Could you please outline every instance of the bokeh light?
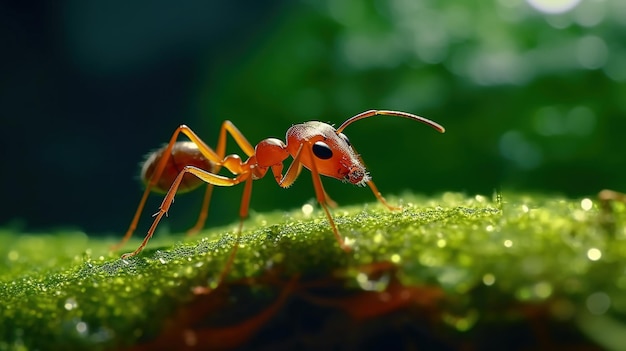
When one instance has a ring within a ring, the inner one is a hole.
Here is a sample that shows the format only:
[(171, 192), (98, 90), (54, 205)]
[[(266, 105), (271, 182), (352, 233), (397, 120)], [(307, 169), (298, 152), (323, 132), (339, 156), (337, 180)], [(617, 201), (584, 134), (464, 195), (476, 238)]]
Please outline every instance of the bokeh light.
[(571, 10), (579, 4), (582, 0), (526, 0), (530, 5), (537, 10), (546, 13), (553, 14), (557, 14), (566, 12)]

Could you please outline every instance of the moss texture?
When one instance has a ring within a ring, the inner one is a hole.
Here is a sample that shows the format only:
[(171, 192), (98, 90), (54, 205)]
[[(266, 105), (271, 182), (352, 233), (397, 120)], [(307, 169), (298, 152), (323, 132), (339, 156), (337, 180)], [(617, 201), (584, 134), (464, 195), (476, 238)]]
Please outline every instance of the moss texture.
[[(208, 294), (198, 295), (198, 287), (216, 288), (217, 280), (235, 240), (234, 226), (208, 229), (199, 236), (185, 238), (158, 232), (141, 255), (125, 260), (108, 250), (116, 239), (89, 238), (83, 233), (59, 233), (52, 235), (19, 234), (7, 229), (0, 233), (0, 350), (61, 349), (116, 349), (148, 344), (175, 329), (176, 317), (203, 296), (230, 309), (218, 312), (215, 308), (190, 330), (218, 330), (215, 326), (233, 326), (229, 331), (238, 333), (251, 328), (250, 338), (280, 313), (294, 313), (274, 306), (272, 301), (285, 300), (303, 290), (304, 282), (319, 282), (326, 278), (338, 279), (339, 290), (373, 293), (378, 302), (390, 298), (398, 304), (375, 310), (370, 300), (363, 304), (341, 300), (342, 293), (336, 291), (324, 301), (307, 298), (319, 305), (330, 305), (331, 299), (358, 321), (380, 318), (418, 306), (430, 311), (425, 326), (430, 339), (446, 340), (446, 346), (484, 345), (484, 335), (512, 326), (507, 335), (519, 338), (519, 330), (528, 327), (535, 347), (570, 342), (616, 350), (626, 344), (626, 205), (617, 202), (604, 210), (595, 198), (575, 199), (505, 193), (487, 197), (447, 193), (431, 199), (407, 194), (390, 202), (402, 204), (402, 210), (391, 212), (378, 203), (336, 208), (333, 213), (340, 231), (353, 246), (350, 254), (339, 249), (322, 210), (255, 214), (246, 222), (233, 268), (219, 288)], [(196, 335), (187, 333), (179, 348), (187, 344), (200, 348), (212, 348), (198, 343)], [(139, 242), (132, 241), (126, 248), (127, 252)], [(267, 312), (262, 321), (251, 321)], [(395, 286), (403, 287), (395, 297)]]

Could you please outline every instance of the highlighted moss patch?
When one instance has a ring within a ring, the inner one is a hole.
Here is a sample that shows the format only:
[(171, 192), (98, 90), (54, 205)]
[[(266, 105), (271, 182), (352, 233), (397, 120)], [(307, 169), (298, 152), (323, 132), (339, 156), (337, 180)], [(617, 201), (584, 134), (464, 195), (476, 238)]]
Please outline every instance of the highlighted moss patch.
[[(580, 340), (590, 340), (608, 348), (626, 333), (626, 228), (626, 205), (615, 203), (610, 214), (601, 211), (595, 199), (578, 200), (509, 194), (495, 198), (447, 193), (431, 199), (408, 195), (390, 201), (404, 205), (402, 211), (389, 211), (377, 203), (335, 209), (333, 213), (340, 231), (352, 245), (353, 251), (347, 254), (339, 248), (322, 211), (258, 214), (246, 222), (233, 270), (227, 277), (228, 292), (220, 292), (223, 301), (234, 300), (255, 314), (222, 313), (197, 330), (217, 330), (214, 325), (242, 325), (272, 304), (283, 289), (290, 289), (288, 296), (302, 298), (305, 290), (311, 296), (311, 284), (332, 277), (335, 291), (362, 291), (410, 296), (411, 303), (402, 303), (402, 308), (415, 304), (419, 296), (432, 296), (425, 300), (434, 304), (432, 318), (428, 325), (432, 337), (477, 344), (485, 328), (534, 320), (557, 322), (578, 333)], [(168, 237), (158, 232), (143, 253), (127, 260), (121, 260), (118, 253), (110, 253), (107, 248), (118, 239), (88, 239), (83, 233), (64, 233), (46, 236), (36, 236), (5, 231), (0, 233), (0, 349), (111, 349), (150, 342), (166, 332), (170, 320), (199, 298), (193, 293), (197, 287), (213, 287), (234, 242), (233, 228), (211, 228), (191, 239)], [(336, 297), (315, 300), (310, 297), (307, 301), (343, 301), (343, 311), (354, 316), (360, 308)], [(364, 269), (383, 262), (394, 267), (372, 275)], [(381, 309), (385, 314), (367, 318), (386, 318), (393, 309)], [(124, 252), (134, 250), (135, 241), (127, 245)], [(594, 328), (595, 321), (612, 327)], [(270, 325), (271, 315), (262, 325)]]

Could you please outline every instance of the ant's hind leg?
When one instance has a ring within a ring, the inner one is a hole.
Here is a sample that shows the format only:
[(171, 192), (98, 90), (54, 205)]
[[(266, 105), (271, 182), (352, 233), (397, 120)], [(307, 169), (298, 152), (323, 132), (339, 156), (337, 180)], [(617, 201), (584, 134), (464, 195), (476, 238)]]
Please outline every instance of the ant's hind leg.
[(138, 254), (146, 245), (155, 232), (157, 226), (161, 219), (168, 211), (174, 199), (174, 197), (182, 181), (183, 177), (186, 173), (190, 173), (207, 183), (220, 186), (233, 186), (250, 177), (250, 174), (241, 175), (236, 178), (229, 178), (209, 172), (199, 168), (191, 166), (185, 166), (175, 179), (162, 202), (158, 212), (154, 216), (155, 218), (149, 230), (141, 244), (134, 252), (122, 255), (122, 258), (126, 258)]
[(389, 209), (392, 210), (401, 210), (401, 207), (391, 205), (386, 201), (377, 188), (372, 180), (368, 180), (370, 181), (367, 181), (367, 184), (370, 188), (375, 196), (378, 200), (380, 202)]

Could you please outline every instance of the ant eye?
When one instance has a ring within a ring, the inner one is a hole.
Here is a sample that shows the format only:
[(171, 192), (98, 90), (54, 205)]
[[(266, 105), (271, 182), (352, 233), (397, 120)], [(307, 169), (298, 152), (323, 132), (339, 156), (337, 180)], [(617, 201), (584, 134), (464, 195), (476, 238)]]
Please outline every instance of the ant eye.
[(341, 139), (345, 141), (348, 146), (351, 146), (351, 144), (348, 138), (345, 134), (341, 133), (338, 134), (338, 135)]
[(312, 148), (314, 155), (321, 159), (330, 159), (333, 155), (332, 151), (328, 145), (323, 142), (319, 141), (314, 144)]

